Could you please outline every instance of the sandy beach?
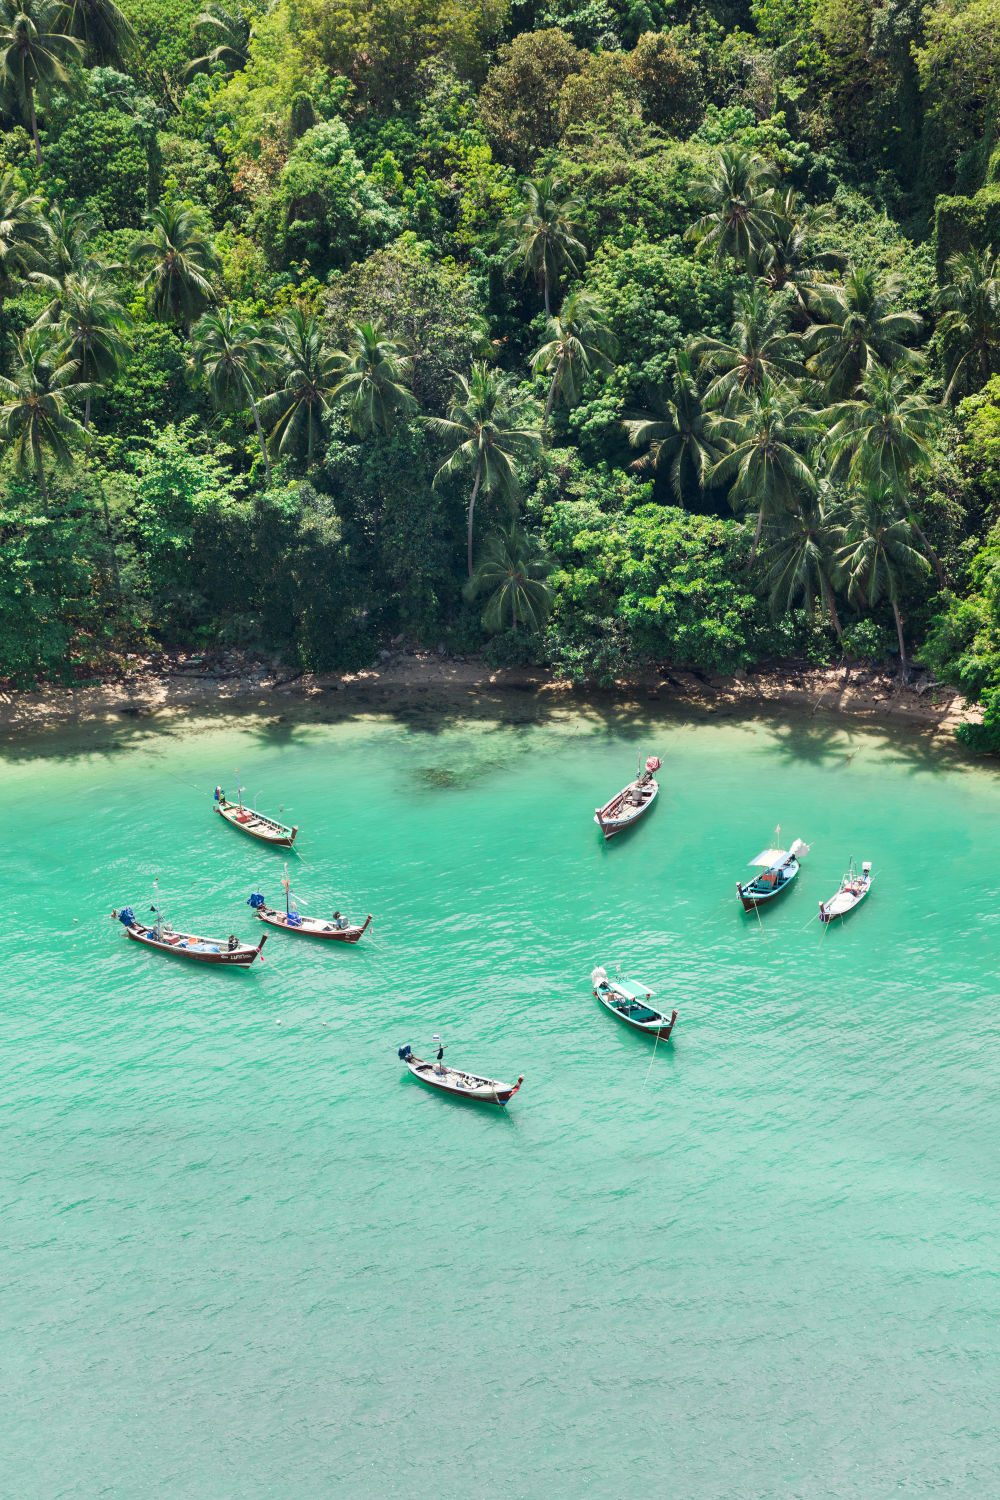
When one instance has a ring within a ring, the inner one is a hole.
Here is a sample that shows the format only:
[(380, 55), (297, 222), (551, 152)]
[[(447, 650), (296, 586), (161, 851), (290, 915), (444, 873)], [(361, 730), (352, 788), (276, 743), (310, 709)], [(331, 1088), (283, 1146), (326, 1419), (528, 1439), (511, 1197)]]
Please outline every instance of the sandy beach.
[(388, 707), (498, 695), (507, 691), (534, 695), (545, 706), (584, 700), (644, 704), (669, 701), (710, 712), (823, 712), (950, 737), (959, 723), (978, 719), (982, 709), (968, 705), (955, 690), (919, 677), (908, 686), (889, 673), (861, 665), (825, 668), (787, 663), (730, 675), (669, 670), (619, 681), (609, 688), (581, 687), (559, 680), (544, 668), (495, 668), (478, 659), (450, 657), (433, 651), (401, 650), (385, 654), (375, 667), (352, 674), (308, 674), (233, 653), (219, 655), (176, 653), (130, 659), (127, 672), (99, 684), (74, 687), (49, 684), (32, 691), (0, 690), (0, 732), (9, 738), (22, 732), (75, 723), (168, 717), (187, 710), (252, 709), (283, 712), (291, 703), (328, 702), (341, 693), (343, 709)]

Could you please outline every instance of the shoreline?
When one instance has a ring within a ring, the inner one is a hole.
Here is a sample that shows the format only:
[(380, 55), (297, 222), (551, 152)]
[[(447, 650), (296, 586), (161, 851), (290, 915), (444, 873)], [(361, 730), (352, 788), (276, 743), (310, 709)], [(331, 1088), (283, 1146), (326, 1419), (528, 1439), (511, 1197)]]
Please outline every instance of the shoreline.
[(580, 687), (557, 679), (545, 668), (494, 668), (479, 659), (452, 657), (428, 651), (384, 653), (378, 664), (356, 673), (306, 674), (231, 654), (215, 661), (192, 652), (137, 660), (130, 674), (78, 688), (49, 684), (33, 691), (0, 690), (0, 733), (6, 740), (26, 733), (76, 725), (150, 719), (160, 721), (191, 711), (283, 711), (293, 703), (337, 705), (338, 711), (396, 709), (514, 692), (550, 709), (585, 702), (645, 705), (661, 702), (710, 713), (820, 712), (878, 727), (895, 725), (953, 741), (956, 725), (980, 720), (982, 709), (967, 704), (955, 690), (929, 681), (906, 687), (888, 673), (862, 666), (825, 668), (787, 662), (729, 675), (671, 670), (620, 680), (610, 688)]

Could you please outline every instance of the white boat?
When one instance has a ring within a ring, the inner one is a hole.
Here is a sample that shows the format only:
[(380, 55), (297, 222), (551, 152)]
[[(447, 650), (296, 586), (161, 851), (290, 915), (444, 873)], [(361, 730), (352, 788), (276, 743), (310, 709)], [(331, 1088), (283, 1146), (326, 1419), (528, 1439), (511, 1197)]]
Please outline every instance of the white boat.
[(439, 1048), (438, 1060), (428, 1061), (415, 1056), (410, 1045), (398, 1048), (398, 1055), (413, 1076), (423, 1082), (452, 1095), (470, 1100), (505, 1106), (523, 1084), (523, 1075), (519, 1076), (514, 1086), (500, 1081), (476, 1075), (445, 1065)]
[(843, 877), (840, 888), (833, 898), (826, 902), (820, 901), (820, 922), (827, 923), (838, 917), (843, 917), (850, 913), (868, 894), (872, 883), (872, 863), (868, 861), (863, 862), (860, 874), (856, 873), (853, 860), (849, 870)]
[(597, 967), (592, 972), (591, 978), (594, 995), (611, 1014), (634, 1029), (666, 1040), (670, 1037), (676, 1021), (678, 1012), (674, 1008), (668, 1016), (650, 1005), (654, 992), (639, 983), (628, 987), (619, 980), (611, 980), (603, 967)]
[(658, 796), (659, 786), (654, 777), (654, 772), (660, 769), (661, 761), (657, 756), (649, 756), (646, 761), (644, 770), (640, 765), (635, 779), (613, 797), (604, 807), (595, 810), (594, 820), (601, 829), (606, 840), (630, 827), (649, 811)]

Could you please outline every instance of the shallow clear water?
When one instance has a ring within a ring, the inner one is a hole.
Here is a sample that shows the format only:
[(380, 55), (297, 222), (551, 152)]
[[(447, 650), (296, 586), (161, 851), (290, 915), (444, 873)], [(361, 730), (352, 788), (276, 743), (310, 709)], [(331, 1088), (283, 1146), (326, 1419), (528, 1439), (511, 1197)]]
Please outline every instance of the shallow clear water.
[[(584, 713), (534, 721), (469, 720), (175, 724), (170, 732), (100, 730), (24, 743), (0, 761), (0, 810), (9, 833), (3, 952), (3, 1152), (4, 1495), (225, 1497), (416, 1496), (859, 1496), (998, 1493), (996, 1193), (1000, 780), (990, 771), (831, 724), (637, 723)], [(275, 933), (250, 973), (202, 969), (135, 948), (107, 912), (148, 902), (156, 875), (167, 916), (198, 931), (258, 935), (245, 899), (254, 888), (279, 903), (282, 857), (221, 824), (207, 794), (237, 766), (264, 811), (284, 806), (303, 831), (289, 864), (304, 911), (375, 912), (374, 940), (343, 949)], [(403, 1073), (395, 1047), (425, 1048), (442, 1032), (451, 1062), (526, 1083), (506, 1114), (441, 1098)], [(589, 992), (590, 967), (619, 960), (681, 1012), (673, 1042), (656, 1048), (602, 1012)], [(733, 885), (778, 823), (813, 846), (797, 883), (760, 921), (740, 912)], [(591, 811), (631, 775), (639, 745), (664, 757), (660, 803), (635, 831), (603, 848)], [(813, 918), (852, 856), (875, 861), (874, 892), (848, 922), (825, 930)]]

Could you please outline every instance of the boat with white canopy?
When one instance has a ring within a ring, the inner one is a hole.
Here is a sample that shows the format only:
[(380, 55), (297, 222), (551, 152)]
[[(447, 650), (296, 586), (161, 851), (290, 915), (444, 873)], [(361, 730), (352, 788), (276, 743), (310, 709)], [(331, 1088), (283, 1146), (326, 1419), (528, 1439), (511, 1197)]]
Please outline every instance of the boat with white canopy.
[(845, 917), (868, 895), (872, 881), (872, 863), (868, 861), (863, 862), (860, 874), (855, 870), (853, 859), (848, 872), (843, 876), (840, 888), (833, 898), (826, 902), (820, 901), (820, 922), (827, 923), (838, 917)]
[(737, 889), (744, 911), (750, 911), (772, 900), (788, 888), (799, 872), (801, 859), (809, 852), (809, 846), (799, 839), (795, 839), (788, 850), (780, 846), (780, 826), (776, 829), (772, 846), (764, 849), (748, 863), (761, 871), (748, 882), (737, 882)]

